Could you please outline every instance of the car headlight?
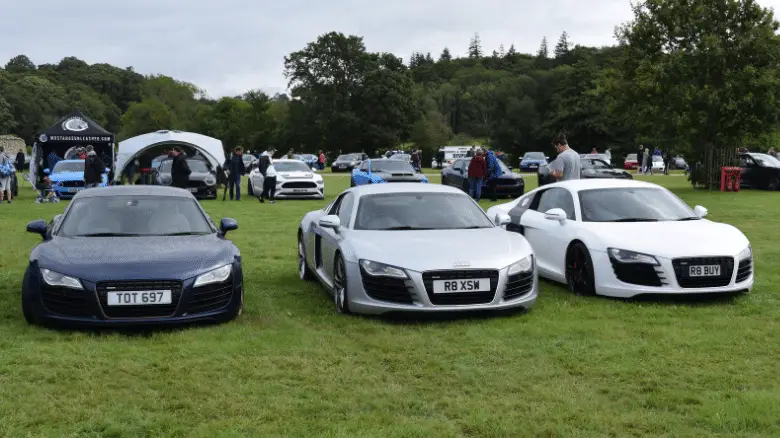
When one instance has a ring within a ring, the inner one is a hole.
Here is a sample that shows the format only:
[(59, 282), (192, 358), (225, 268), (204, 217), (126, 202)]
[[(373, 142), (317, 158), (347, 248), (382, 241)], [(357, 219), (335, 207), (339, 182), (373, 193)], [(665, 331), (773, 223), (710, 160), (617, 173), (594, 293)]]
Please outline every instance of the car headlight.
[(655, 265), (661, 265), (654, 256), (631, 251), (613, 248), (608, 248), (608, 252), (610, 257), (622, 263), (641, 263)]
[(408, 277), (405, 271), (401, 268), (396, 267), (381, 263), (368, 260), (360, 260), (360, 265), (365, 272), (372, 276), (376, 276), (407, 279)]
[(209, 186), (212, 185), (216, 184), (216, 180), (213, 176), (209, 176), (204, 179), (204, 183)]
[(319, 185), (324, 185), (324, 180), (322, 179), (320, 179), (315, 182)]
[(352, 166), (353, 166), (357, 165), (357, 162), (354, 161), (349, 164)]
[(515, 275), (521, 273), (528, 272), (532, 271), (533, 267), (533, 257), (534, 256), (530, 255), (511, 265), (509, 267), (508, 275), (510, 276)]
[(55, 272), (48, 269), (42, 269), (39, 270), (45, 283), (51, 286), (68, 288), (72, 289), (83, 290), (83, 287), (80, 281), (76, 278)]
[(226, 281), (229, 277), (232, 271), (232, 266), (233, 265), (230, 264), (220, 267), (201, 275), (197, 277), (193, 286), (196, 287), (209, 284), (218, 283)]
[(747, 245), (749, 246), (743, 250), (738, 256), (738, 260), (743, 260), (752, 258), (752, 250), (751, 245)]

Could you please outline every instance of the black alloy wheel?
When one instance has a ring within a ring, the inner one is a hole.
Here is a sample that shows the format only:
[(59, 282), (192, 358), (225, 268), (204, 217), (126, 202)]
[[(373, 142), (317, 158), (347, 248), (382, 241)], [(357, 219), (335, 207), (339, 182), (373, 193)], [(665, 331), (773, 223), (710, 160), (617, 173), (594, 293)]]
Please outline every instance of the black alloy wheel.
[(566, 281), (570, 291), (578, 295), (585, 296), (595, 295), (595, 287), (593, 266), (591, 258), (587, 249), (582, 243), (576, 243), (567, 251), (565, 273)]
[(344, 314), (350, 314), (347, 287), (347, 281), (344, 261), (341, 255), (338, 255), (335, 260), (334, 273), (334, 301), (337, 313)]

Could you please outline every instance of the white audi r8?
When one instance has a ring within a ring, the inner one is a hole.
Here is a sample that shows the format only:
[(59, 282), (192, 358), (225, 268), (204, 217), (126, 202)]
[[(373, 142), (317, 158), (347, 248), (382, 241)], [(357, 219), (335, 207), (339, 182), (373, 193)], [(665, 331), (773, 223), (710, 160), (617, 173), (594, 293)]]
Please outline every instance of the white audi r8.
[[(313, 199), (324, 199), (324, 180), (322, 176), (313, 172), (311, 168), (303, 161), (294, 159), (278, 159), (272, 161), (277, 175), (276, 180), (276, 185), (275, 198), (280, 199), (290, 198)], [(263, 189), (264, 177), (256, 167), (249, 173), (248, 184), (248, 192), (250, 196), (260, 196)]]
[(511, 217), (506, 229), (524, 235), (534, 249), (540, 276), (567, 284), (570, 290), (581, 295), (595, 294), (626, 298), (647, 294), (732, 293), (751, 291), (754, 281), (751, 245), (745, 235), (732, 225), (706, 220), (707, 210), (699, 205), (692, 209), (670, 191), (658, 185), (632, 180), (583, 179), (554, 183), (534, 190), (512, 202), (492, 207), (487, 212), (490, 219), (505, 222), (505, 214)]

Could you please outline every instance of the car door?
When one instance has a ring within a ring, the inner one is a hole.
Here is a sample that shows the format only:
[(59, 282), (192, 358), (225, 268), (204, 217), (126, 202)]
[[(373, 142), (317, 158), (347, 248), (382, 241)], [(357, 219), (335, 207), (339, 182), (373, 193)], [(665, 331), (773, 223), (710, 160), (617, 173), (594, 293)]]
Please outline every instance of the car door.
[(741, 179), (743, 184), (747, 187), (760, 187), (758, 166), (756, 162), (748, 155), (741, 155), (739, 156), (741, 171)]
[[(566, 250), (576, 231), (576, 218), (573, 198), (570, 192), (563, 188), (556, 187), (541, 191), (531, 202), (528, 210), (524, 212), (520, 218), (520, 224), (522, 232), (533, 248), (537, 258), (537, 264), (542, 274), (546, 277), (561, 281), (565, 280), (565, 256)], [(544, 213), (555, 208), (561, 208), (567, 214), (567, 221), (562, 224), (557, 221), (545, 219)]]
[(321, 239), (320, 244), (322, 267), (321, 275), (326, 278), (329, 284), (332, 284), (334, 263), (336, 251), (339, 249), (340, 243), (343, 238), (344, 230), (351, 228), (350, 219), (351, 219), (355, 196), (352, 192), (348, 192), (341, 195), (339, 199), (328, 213), (330, 215), (335, 215), (339, 216), (341, 223), (341, 227), (339, 231), (328, 228), (317, 227), (317, 232)]
[(465, 164), (466, 160), (458, 159), (452, 164), (451, 169), (452, 171), (449, 177), (449, 185), (459, 188), (464, 188), (464, 171), (466, 168)]

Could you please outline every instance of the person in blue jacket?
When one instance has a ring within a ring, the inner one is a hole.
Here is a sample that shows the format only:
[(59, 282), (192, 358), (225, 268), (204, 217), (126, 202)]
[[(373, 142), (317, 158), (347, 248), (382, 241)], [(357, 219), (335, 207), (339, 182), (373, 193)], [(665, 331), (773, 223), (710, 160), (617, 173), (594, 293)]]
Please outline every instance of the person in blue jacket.
[(487, 161), (488, 185), (489, 191), (490, 193), (491, 201), (497, 201), (497, 187), (498, 179), (504, 174), (500, 166), (497, 158), (491, 149), (487, 154), (486, 163)]

